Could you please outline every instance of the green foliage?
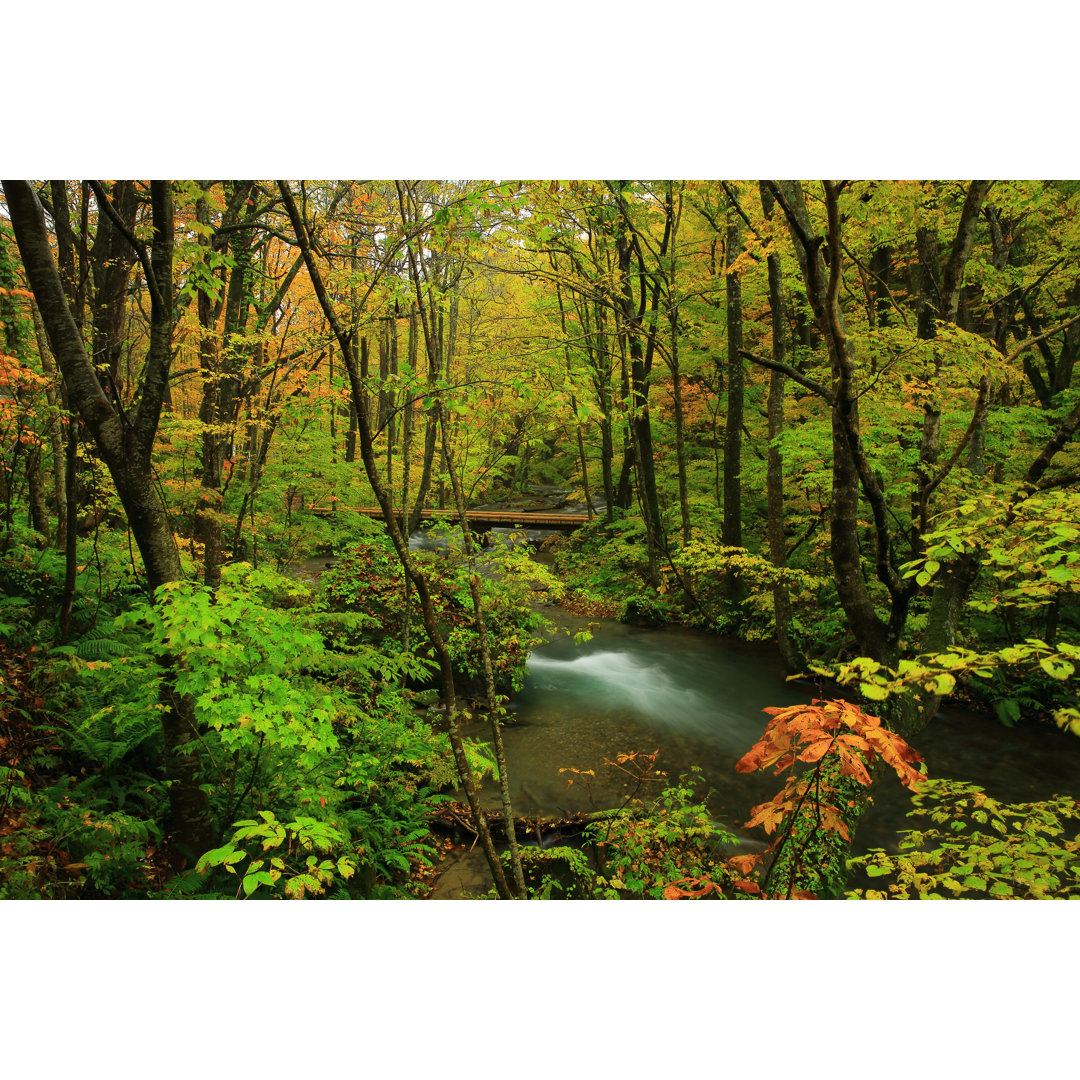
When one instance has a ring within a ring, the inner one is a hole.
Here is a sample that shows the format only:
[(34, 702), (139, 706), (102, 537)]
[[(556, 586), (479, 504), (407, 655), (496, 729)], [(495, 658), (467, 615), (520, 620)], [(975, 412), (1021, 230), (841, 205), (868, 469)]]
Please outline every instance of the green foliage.
[(594, 882), (594, 895), (604, 899), (627, 898), (663, 899), (672, 882), (710, 878), (730, 883), (732, 877), (723, 864), (722, 845), (734, 843), (734, 837), (715, 822), (694, 791), (701, 779), (696, 766), (692, 775), (681, 777), (677, 784), (665, 786), (653, 804), (638, 808), (634, 813), (614, 813), (588, 827), (587, 836), (597, 845), (604, 868)]
[[(411, 669), (407, 655), (388, 655), (363, 642), (327, 647), (328, 614), (310, 605), (307, 588), (290, 579), (240, 563), (225, 568), (216, 592), (192, 582), (174, 582), (160, 590), (154, 606), (142, 605), (116, 620), (112, 632), (125, 635), (130, 656), (86, 662), (69, 653), (83, 702), (66, 737), (71, 748), (103, 769), (102, 780), (133, 760), (135, 749), (158, 741), (159, 687), (166, 672), (158, 658), (169, 654), (176, 691), (191, 697), (212, 771), (211, 800), (219, 815), (232, 815), (245, 804), (279, 820), (305, 826), (292, 840), (300, 852), (313, 836), (335, 836), (334, 861), (347, 857), (361, 875), (363, 896), (403, 884), (428, 849), (426, 816), (439, 787), (454, 780), (447, 736), (432, 733), (417, 715), (400, 680)], [(320, 859), (309, 867), (305, 857), (293, 867), (300, 879), (287, 895), (317, 893), (305, 874), (324, 886), (330, 883)], [(176, 887), (186, 894), (217, 890), (217, 878), (188, 877)], [(491, 761), (470, 745), (470, 760), (490, 769)], [(246, 843), (256, 836), (246, 833), (232, 838)], [(271, 873), (261, 865), (250, 873)]]
[(266, 740), (277, 754), (290, 753), (303, 768), (315, 765), (322, 755), (338, 746), (331, 726), (338, 709), (328, 689), (306, 673), (320, 661), (326, 652), (322, 636), (305, 626), (294, 609), (272, 606), (307, 595), (303, 586), (265, 570), (255, 570), (244, 563), (224, 568), (221, 585), (217, 592), (191, 582), (177, 581), (161, 586), (154, 607), (133, 612), (121, 620), (122, 626), (144, 624), (149, 632), (148, 647), (156, 655), (168, 655), (175, 660), (174, 678), (178, 694), (193, 696), (199, 720), (214, 730), (227, 750), (253, 752)]
[(734, 585), (742, 598), (736, 614), (724, 625), (725, 629), (737, 630), (746, 640), (759, 640), (771, 637), (775, 630), (772, 615), (774, 585), (785, 585), (794, 611), (812, 612), (822, 608), (823, 594), (833, 587), (828, 578), (797, 568), (774, 566), (771, 561), (744, 548), (724, 546), (714, 539), (695, 537), (691, 543), (677, 553), (673, 560), (674, 570), (665, 574), (667, 590), (673, 592), (685, 586), (691, 590), (701, 608), (710, 613), (723, 612)]
[(446, 562), (453, 576), (448, 582), (458, 605), (469, 613), (469, 623), (456, 623), (446, 640), (456, 667), (472, 678), (480, 678), (482, 670), (475, 628), (471, 618), (473, 609), (469, 587), (470, 581), (477, 585), (488, 634), (497, 691), (518, 691), (523, 686), (528, 655), (551, 628), (550, 622), (531, 605), (539, 594), (550, 600), (560, 599), (565, 587), (542, 565), (532, 560), (527, 546), (511, 544), (497, 546), (471, 561), (457, 545), (449, 549)]
[[(462, 678), (477, 680), (483, 673), (469, 585), (472, 579), (477, 584), (483, 608), (498, 691), (518, 690), (523, 683), (528, 653), (549, 627), (549, 622), (532, 607), (532, 600), (541, 593), (554, 600), (562, 594), (563, 587), (546, 568), (531, 560), (524, 546), (500, 546), (484, 551), (471, 562), (464, 552), (458, 532), (450, 527), (436, 527), (430, 531), (446, 545), (434, 553), (415, 553), (431, 583), (436, 614), (456, 671)], [(352, 547), (323, 578), (334, 611), (357, 615), (351, 640), (378, 645), (381, 650), (396, 653), (407, 629), (410, 643), (427, 643), (415, 595), (406, 609), (403, 571), (384, 534)], [(422, 679), (434, 666), (434, 657), (429, 648), (423, 670), (412, 668), (407, 672), (411, 679)]]
[(938, 517), (934, 530), (925, 536), (926, 555), (905, 565), (905, 577), (915, 577), (920, 586), (929, 584), (944, 566), (965, 554), (978, 553), (992, 587), (991, 595), (973, 599), (970, 606), (977, 611), (992, 612), (1006, 608), (1016, 612), (1033, 612), (1063, 594), (1080, 594), (1080, 554), (1076, 542), (1080, 535), (1080, 493), (1071, 491), (1034, 492), (1018, 501), (988, 490), (967, 499)]
[[(544, 849), (528, 846), (519, 847), (523, 874), (530, 898), (542, 900), (560, 899), (577, 900), (590, 898), (590, 892), (595, 886), (595, 874), (584, 851), (574, 847), (560, 845)], [(509, 853), (502, 856), (508, 875), (511, 870)]]
[(129, 809), (114, 809), (116, 801), (94, 775), (77, 781), (67, 776), (41, 791), (27, 804), (21, 828), (14, 838), (12, 853), (0, 859), (0, 898), (147, 898), (155, 887), (156, 870), (150, 858), (161, 843), (162, 833), (157, 821), (165, 803), (164, 785), (144, 775), (141, 790), (135, 778), (126, 778), (121, 799)]
[(572, 607), (584, 614), (608, 615), (629, 623), (662, 625), (681, 617), (681, 611), (673, 596), (665, 595), (648, 584), (649, 563), (645, 528), (641, 518), (618, 516), (610, 527), (599, 518), (558, 542), (554, 548), (554, 565), (559, 577), (572, 592)]
[[(1001, 673), (1015, 667), (1027, 672), (1028, 679), (1040, 673), (1063, 684), (1070, 684), (1080, 657), (1080, 646), (1063, 640), (1052, 646), (1037, 638), (1030, 638), (1022, 643), (982, 652), (955, 646), (946, 652), (922, 655), (912, 659), (901, 659), (895, 670), (868, 657), (856, 657), (850, 661), (831, 665), (811, 665), (812, 671), (834, 679), (842, 685), (857, 685), (860, 694), (870, 700), (881, 701), (915, 687), (944, 697), (955, 690), (959, 679), (979, 678), (999, 687), (1008, 686), (1001, 681)], [(1007, 696), (1000, 688), (995, 699), (1001, 703), (999, 718), (1008, 726), (1020, 718), (1020, 706), (1025, 696), (1022, 690), (1014, 690)], [(1032, 701), (1048, 702), (1053, 697), (1045, 691)], [(1067, 716), (1067, 710), (1060, 708), (1059, 713)]]
[(929, 819), (929, 824), (907, 830), (901, 837), (898, 854), (891, 855), (879, 849), (849, 861), (850, 867), (864, 870), (869, 877), (883, 879), (879, 889), (856, 889), (847, 894), (851, 898), (886, 899), (998, 898), (1033, 899), (1080, 897), (1080, 801), (1063, 795), (1038, 803), (1006, 804), (991, 798), (977, 785), (958, 781), (932, 780), (914, 795), (909, 819)]
[(357, 873), (357, 858), (349, 849), (348, 836), (330, 823), (303, 816), (289, 822), (279, 822), (271, 811), (260, 811), (259, 820), (240, 820), (229, 842), (202, 855), (196, 866), (196, 874), (203, 875), (215, 867), (237, 879), (235, 898), (248, 899), (261, 889), (272, 898), (301, 899), (308, 897), (332, 897), (347, 890), (347, 884)]

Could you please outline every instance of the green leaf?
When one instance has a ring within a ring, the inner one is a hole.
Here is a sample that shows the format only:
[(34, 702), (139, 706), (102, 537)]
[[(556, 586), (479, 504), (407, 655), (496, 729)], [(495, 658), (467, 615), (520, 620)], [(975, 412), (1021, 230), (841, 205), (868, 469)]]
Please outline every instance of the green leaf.
[(1013, 699), (1003, 699), (993, 703), (995, 714), (1000, 723), (1007, 727), (1012, 727), (1020, 720), (1020, 707), (1017, 701)]
[(284, 890), (287, 898), (292, 899), (302, 899), (308, 891), (317, 895), (323, 891), (322, 887), (312, 874), (302, 873), (291, 879), (285, 886)]
[(862, 695), (868, 699), (877, 701), (884, 700), (889, 696), (889, 691), (883, 686), (874, 683), (860, 682), (859, 688)]
[(1072, 676), (1075, 671), (1075, 667), (1070, 661), (1061, 659), (1058, 657), (1042, 657), (1039, 662), (1041, 668), (1051, 677), (1060, 680), (1065, 680)]
[(943, 696), (952, 692), (956, 684), (956, 680), (954, 676), (948, 673), (941, 673), (928, 684), (934, 693)]

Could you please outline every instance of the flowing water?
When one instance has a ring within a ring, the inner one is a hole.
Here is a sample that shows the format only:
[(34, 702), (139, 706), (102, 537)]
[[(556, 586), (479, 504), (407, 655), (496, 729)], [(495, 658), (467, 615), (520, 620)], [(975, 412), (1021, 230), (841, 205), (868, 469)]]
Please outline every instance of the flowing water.
[[(774, 650), (681, 628), (641, 629), (602, 620), (591, 640), (575, 646), (572, 635), (591, 623), (550, 606), (544, 611), (559, 631), (531, 654), (525, 686), (514, 698), (504, 736), (514, 807), (519, 814), (552, 816), (616, 806), (638, 791), (658, 787), (657, 769), (672, 780), (698, 767), (701, 791), (716, 819), (738, 834), (752, 806), (773, 797), (784, 780), (769, 773), (736, 774), (735, 763), (756, 741), (769, 719), (762, 709), (806, 702), (823, 694), (812, 684), (788, 684)], [(913, 741), (933, 777), (967, 780), (982, 786), (993, 797), (1007, 801), (1034, 801), (1062, 793), (1080, 797), (1080, 740), (1039, 724), (1007, 729), (991, 717), (948, 707)], [(856, 852), (879, 846), (895, 851), (897, 832), (905, 827), (911, 796), (890, 774), (875, 790), (874, 802), (860, 824), (852, 845)], [(641, 786), (617, 760), (620, 754), (657, 752), (653, 780)], [(293, 572), (308, 579), (318, 576), (333, 560), (321, 558), (295, 565)], [(487, 723), (473, 723), (465, 733), (482, 741), (490, 737)], [(487, 806), (499, 806), (497, 786), (489, 781), (482, 795)], [(409, 538), (414, 549), (432, 546), (433, 539), (422, 533)]]
[[(734, 764), (757, 740), (768, 720), (763, 707), (797, 704), (821, 695), (814, 685), (785, 683), (781, 664), (772, 650), (679, 628), (642, 630), (605, 620), (589, 642), (575, 646), (570, 636), (558, 636), (532, 653), (524, 689), (510, 702), (514, 717), (504, 732), (513, 801), (518, 813), (553, 815), (619, 805), (636, 785), (616, 760), (621, 753), (659, 751), (655, 767), (673, 778), (699, 767), (702, 791), (714, 816), (738, 834), (752, 807), (776, 794), (784, 780), (769, 773), (738, 774)], [(988, 717), (948, 708), (912, 743), (926, 759), (929, 775), (973, 781), (1005, 801), (1029, 801), (1066, 793), (1080, 796), (1080, 741), (1042, 725), (1007, 729)], [(906, 790), (891, 777), (880, 785), (855, 837), (855, 851), (880, 845), (893, 850), (911, 800)], [(565, 631), (585, 628), (587, 621), (549, 609)], [(484, 793), (489, 806), (498, 804), (497, 793), (491, 784)], [(487, 727), (475, 723), (467, 733), (484, 739)]]

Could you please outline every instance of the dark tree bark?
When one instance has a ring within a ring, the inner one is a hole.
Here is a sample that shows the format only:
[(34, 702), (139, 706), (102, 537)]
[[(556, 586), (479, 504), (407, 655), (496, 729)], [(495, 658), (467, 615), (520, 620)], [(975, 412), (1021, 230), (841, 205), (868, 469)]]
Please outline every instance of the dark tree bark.
[[(976, 227), (990, 185), (990, 181), (972, 181), (967, 192), (956, 232), (945, 267), (940, 270), (937, 237), (931, 230), (919, 229), (917, 235), (920, 269), (919, 313), (917, 334), (922, 340), (932, 341), (937, 338), (937, 320), (956, 323), (964, 269), (972, 249)], [(920, 534), (928, 530), (931, 495), (941, 481), (935, 479), (940, 447), (940, 429), (941, 407), (935, 390), (925, 399), (919, 453), (920, 480), (915, 501), (915, 526)], [(935, 389), (942, 362), (939, 347), (933, 348), (934, 382)], [(982, 430), (975, 433), (972, 444), (981, 455)]]
[(575, 298), (575, 305), (583, 330), (584, 344), (590, 377), (600, 412), (601, 466), (601, 482), (604, 493), (605, 509), (605, 520), (608, 525), (613, 523), (613, 512), (616, 504), (615, 483), (613, 472), (613, 425), (611, 379), (612, 374), (611, 353), (605, 333), (604, 309), (589, 295)]
[(42, 454), (41, 447), (35, 446), (28, 451), (26, 459), (26, 474), (32, 526), (41, 537), (40, 543), (42, 547), (47, 545), (51, 535), (50, 518), (47, 510), (44, 480), (42, 474)]
[[(779, 255), (772, 246), (767, 257), (772, 338), (772, 359), (776, 367), (771, 369), (767, 408), (769, 448), (767, 462), (767, 529), (771, 561), (776, 568), (784, 568), (787, 562), (787, 544), (784, 525), (783, 496), (783, 458), (778, 442), (784, 427), (784, 398), (785, 376), (782, 369), (786, 364), (786, 317)], [(789, 675), (805, 669), (805, 661), (794, 645), (791, 634), (791, 603), (787, 585), (778, 581), (773, 588), (774, 615), (778, 648)], [(772, 221), (775, 201), (763, 183), (760, 190), (765, 216)]]
[[(151, 595), (161, 585), (182, 578), (171, 526), (152, 474), (151, 455), (171, 358), (173, 322), (172, 262), (173, 242), (173, 208), (170, 184), (160, 180), (150, 184), (154, 235), (147, 262), (151, 270), (151, 336), (141, 400), (132, 414), (122, 413), (102, 388), (84, 345), (52, 256), (41, 206), (29, 182), (4, 180), (3, 185), (22, 260), (44, 324), (53, 355), (64, 379), (70, 400), (90, 432), (114, 482), (145, 567)], [(198, 755), (188, 751), (197, 736), (191, 702), (176, 695), (170, 674), (175, 662), (170, 656), (160, 658), (166, 672), (162, 693), (166, 775), (170, 781), (170, 802), (174, 844), (188, 859), (199, 855), (217, 842), (207, 794), (199, 787), (202, 778)]]
[[(629, 428), (635, 453), (642, 514), (645, 523), (652, 579), (656, 583), (656, 552), (665, 547), (657, 492), (649, 399), (651, 367), (655, 346), (656, 322), (659, 304), (659, 282), (654, 283), (650, 291), (643, 255), (632, 234), (632, 225), (626, 203), (624, 182), (617, 182), (614, 188), (620, 212), (620, 225), (615, 237), (620, 284), (615, 299), (622, 341), (629, 358)], [(661, 256), (665, 253), (670, 234), (669, 220), (660, 249)], [(639, 301), (634, 300), (634, 277), (638, 282)], [(644, 320), (646, 310), (650, 310), (651, 324), (646, 328)]]
[[(204, 238), (208, 250), (224, 251), (227, 246), (234, 260), (220, 297), (216, 300), (204, 289), (197, 296), (197, 312), (200, 328), (199, 354), (203, 388), (199, 415), (203, 425), (199, 471), (200, 489), (195, 518), (195, 536), (204, 546), (204, 582), (213, 589), (220, 584), (223, 550), (224, 471), (226, 461), (234, 456), (234, 444), (242, 401), (240, 377), (248, 350), (238, 342), (246, 328), (253, 257), (253, 208), (240, 220), (241, 211), (248, 205), (254, 184), (251, 180), (229, 182), (227, 207), (216, 236)], [(211, 225), (206, 196), (198, 201), (196, 215), (204, 225)], [(223, 314), (224, 324), (219, 334), (218, 324)]]
[(874, 249), (871, 259), (870, 267), (872, 276), (873, 314), (872, 324), (885, 329), (890, 325), (891, 312), (890, 278), (892, 263), (892, 248), (888, 245), (878, 245)]
[(594, 514), (589, 486), (588, 468), (581, 421), (578, 417), (578, 403), (573, 381), (570, 347), (567, 335), (565, 311), (561, 288), (556, 283), (556, 294), (560, 316), (560, 327), (563, 339), (565, 364), (567, 376), (567, 385), (570, 389), (570, 403), (574, 418), (579, 464), (582, 474), (583, 489), (589, 517)]
[[(64, 443), (64, 469), (63, 530), (58, 526), (58, 535), (62, 532), (65, 555), (65, 577), (58, 619), (61, 641), (66, 643), (70, 637), (71, 617), (76, 590), (77, 552), (78, 486), (77, 480), (79, 427), (82, 421), (71, 404), (66, 385), (62, 384), (62, 401), (68, 416), (68, 429)], [(83, 328), (83, 288), (76, 270), (74, 238), (71, 225), (66, 182), (54, 179), (50, 182), (60, 275), (63, 289), (80, 336)], [(35, 307), (40, 322), (40, 310), (35, 302)], [(83, 190), (84, 206), (86, 201), (85, 184)], [(42, 332), (47, 340), (47, 334), (42, 324)]]
[(742, 547), (741, 480), (741, 457), (744, 414), (744, 373), (742, 353), (742, 299), (739, 275), (731, 269), (741, 251), (740, 221), (733, 209), (729, 217), (726, 241), (726, 259), (727, 361), (726, 368), (727, 400), (724, 445), (723, 476), (724, 499), (722, 529), (722, 541), (726, 546)]
[(816, 323), (828, 346), (834, 386), (830, 396), (832, 428), (832, 494), (830, 512), (830, 554), (838, 594), (848, 625), (861, 653), (884, 661), (888, 636), (898, 641), (898, 628), (886, 625), (879, 617), (864, 581), (858, 528), (860, 481), (868, 482), (876, 500), (875, 515), (879, 543), (878, 570), (895, 587), (901, 584), (891, 563), (891, 542), (880, 485), (870, 471), (862, 450), (854, 356), (838, 301), (841, 269), (841, 252), (836, 187), (826, 184), (826, 196), (830, 211), (830, 266), (827, 278), (821, 250), (824, 238), (814, 233), (799, 182), (794, 181), (768, 182), (769, 189), (785, 213)]
[(111, 196), (95, 183), (95, 194), (101, 203), (107, 200), (121, 224), (116, 224), (103, 206), (99, 208), (98, 226), (89, 256), (93, 288), (90, 307), (94, 361), (98, 368), (105, 373), (110, 394), (118, 405), (122, 402), (120, 364), (124, 347), (124, 329), (127, 315), (126, 292), (136, 253), (121, 231), (122, 226), (133, 234), (138, 207), (136, 185), (129, 180), (118, 180), (112, 186)]

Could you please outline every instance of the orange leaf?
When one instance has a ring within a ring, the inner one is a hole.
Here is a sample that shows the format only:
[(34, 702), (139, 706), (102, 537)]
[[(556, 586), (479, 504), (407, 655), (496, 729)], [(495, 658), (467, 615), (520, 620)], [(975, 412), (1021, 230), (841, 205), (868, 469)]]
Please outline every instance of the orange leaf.
[(734, 888), (738, 889), (743, 892), (750, 894), (758, 894), (762, 891), (758, 883), (748, 880), (741, 880), (734, 882)]
[(727, 862), (744, 875), (748, 874), (761, 859), (761, 853), (735, 856), (728, 859)]
[(819, 761), (831, 747), (834, 744), (832, 738), (827, 736), (815, 742), (799, 755), (799, 760), (809, 763)]

